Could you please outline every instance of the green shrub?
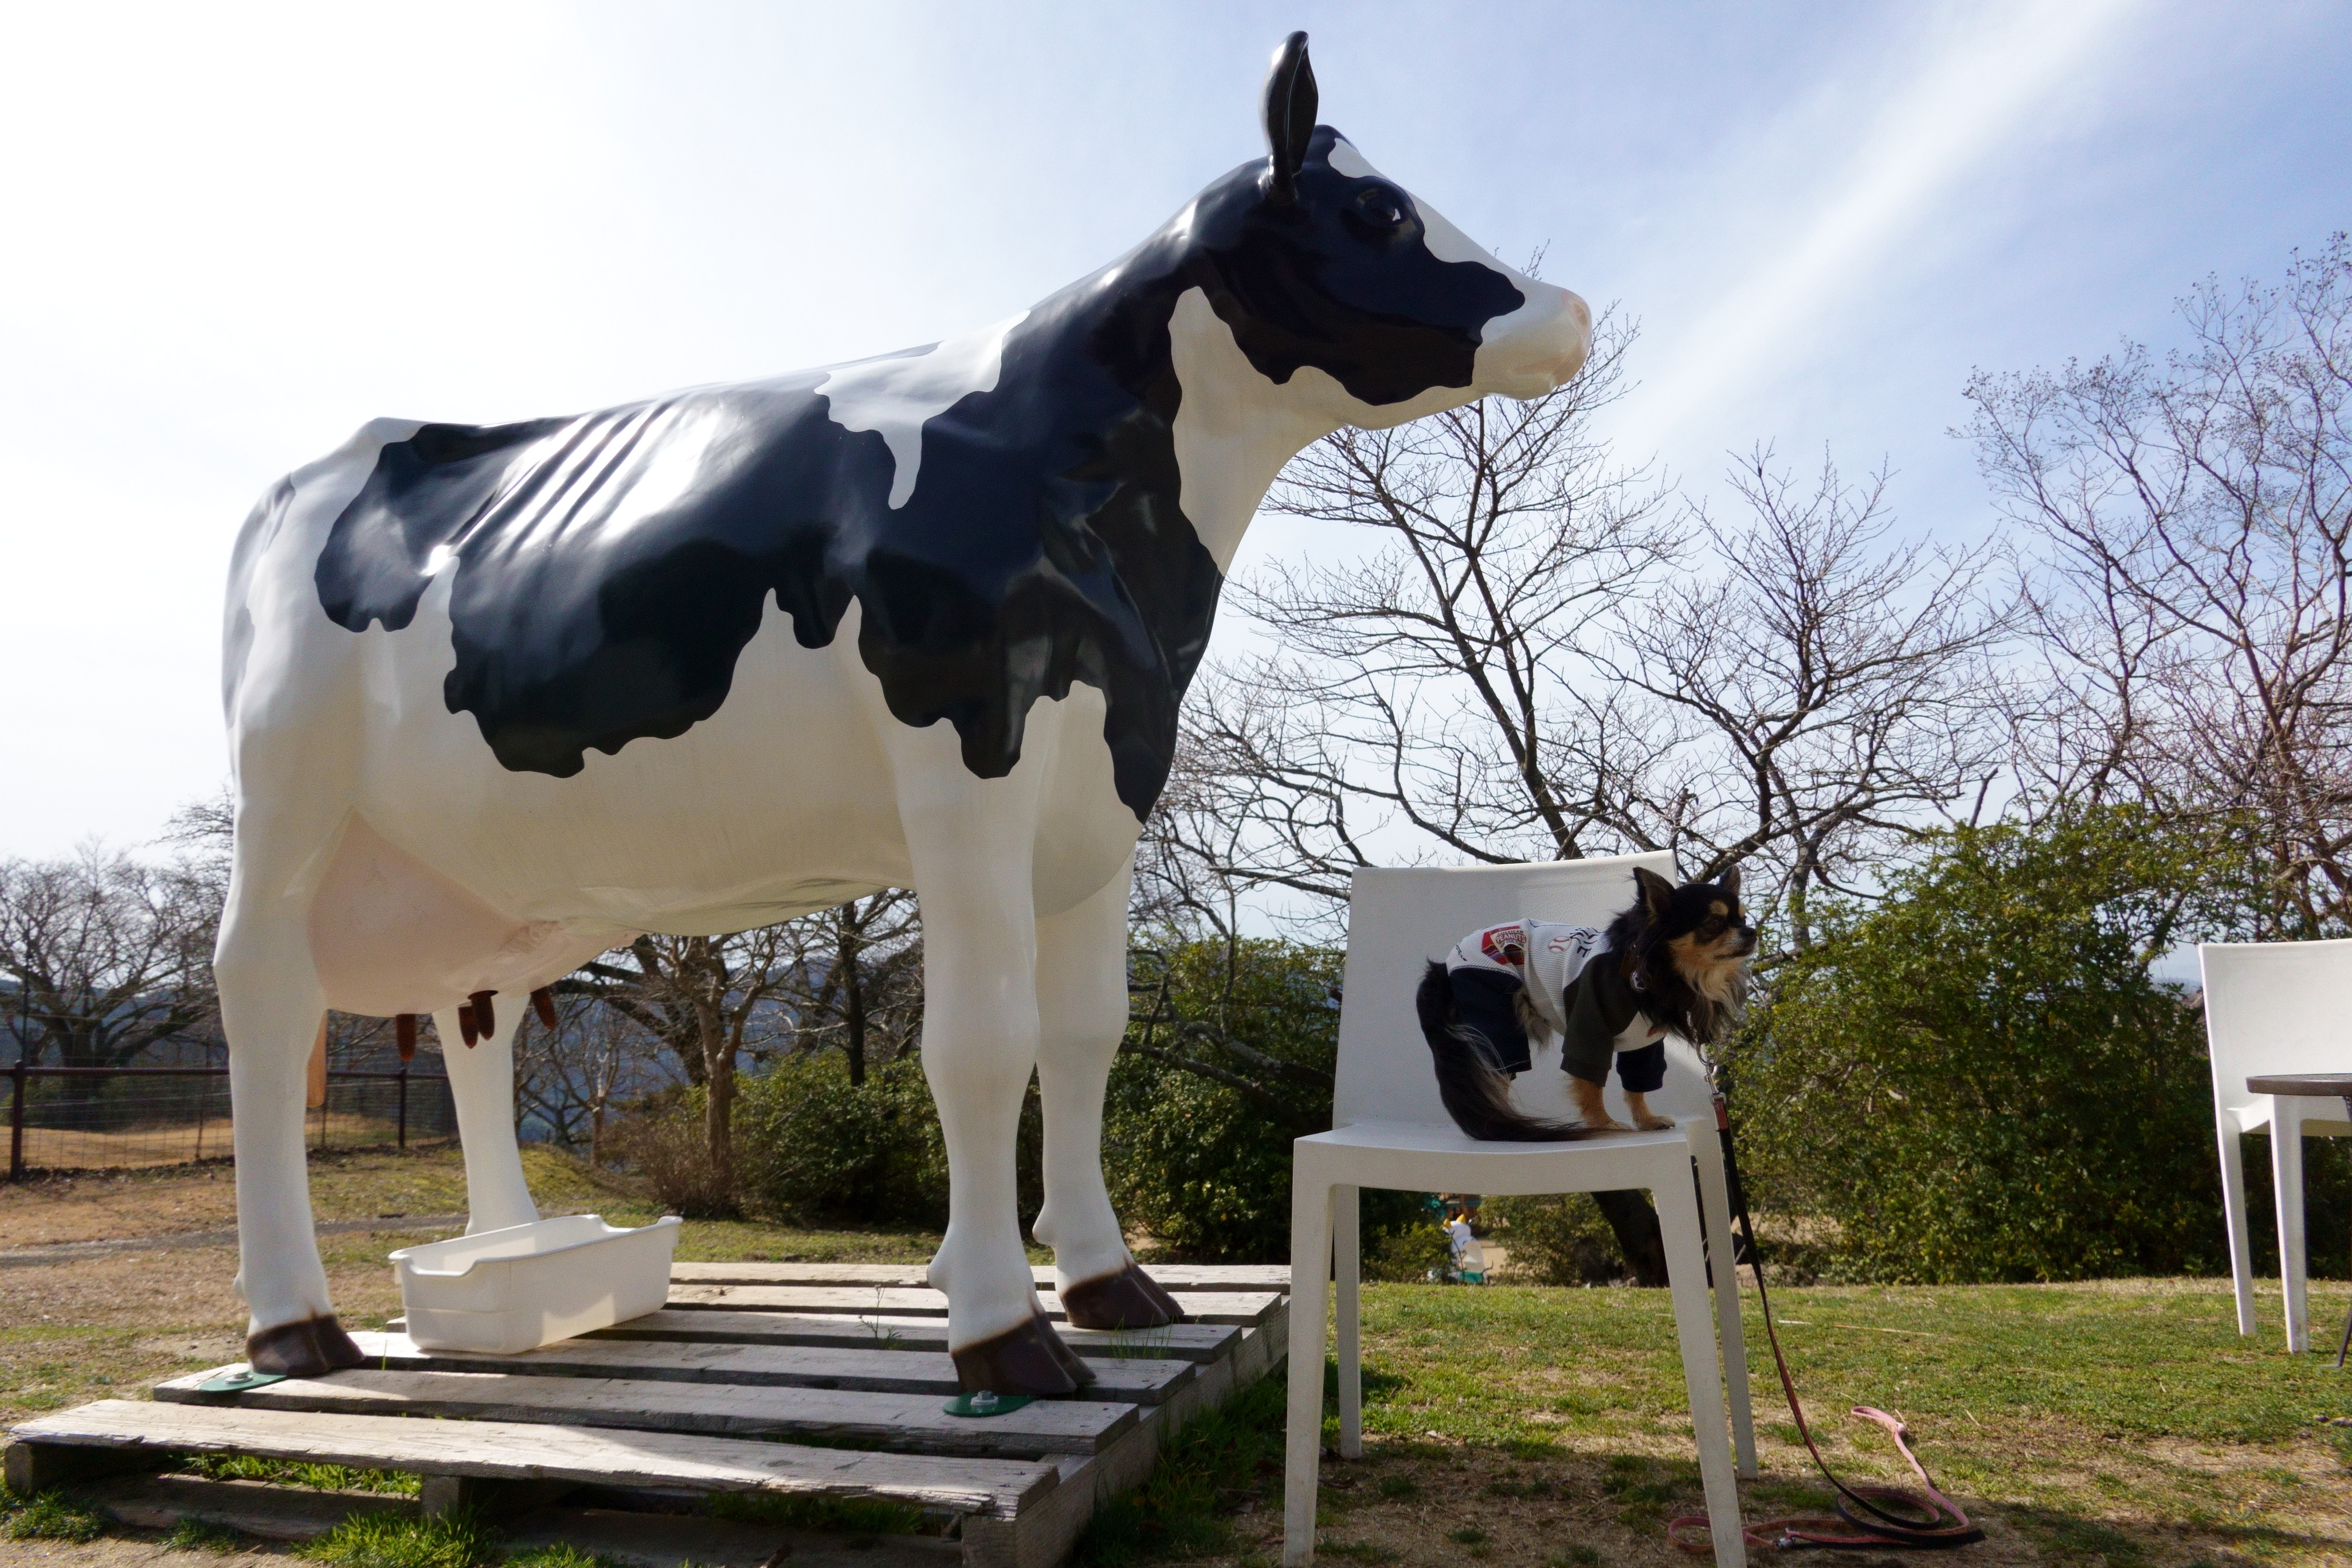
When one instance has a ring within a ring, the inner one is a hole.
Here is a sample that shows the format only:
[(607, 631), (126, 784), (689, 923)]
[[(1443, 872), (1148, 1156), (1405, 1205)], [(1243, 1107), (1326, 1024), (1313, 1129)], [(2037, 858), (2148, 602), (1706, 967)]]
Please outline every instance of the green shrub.
[[(1342, 952), (1261, 938), (1235, 942), (1176, 942), (1160, 951), (1139, 950), (1130, 958), (1138, 1012), (1110, 1077), (1105, 1111), (1104, 1165), (1113, 1201), (1125, 1223), (1144, 1228), (1176, 1255), (1208, 1261), (1286, 1261), (1289, 1256), (1291, 1143), (1299, 1135), (1329, 1128)], [(1416, 1195), (1366, 1190), (1362, 1211), (1366, 1244), (1406, 1223), (1418, 1211)], [(1247, 1078), (1258, 1089), (1252, 1093), (1170, 1060), (1171, 1056)], [(1272, 1068), (1221, 1047), (1220, 1035), (1279, 1065)]]
[(1441, 1280), (1451, 1261), (1451, 1239), (1444, 1226), (1425, 1221), (1402, 1225), (1383, 1236), (1366, 1237), (1361, 1245), (1360, 1278), (1378, 1282), (1424, 1283), (1434, 1270)]
[(2224, 1265), (2201, 1013), (2177, 990), (2151, 979), (2147, 964), (2179, 939), (2182, 893), (2211, 879), (2196, 848), (2131, 816), (2106, 812), (2031, 831), (2004, 826), (1943, 833), (1918, 868), (1896, 877), (1877, 908), (1836, 907), (1821, 914), (1821, 939), (1779, 973), (1731, 1058), (1732, 1096), (1751, 1194), (1759, 1204), (1836, 1221), (1835, 1268), (1851, 1278), (1917, 1282), (2016, 1281), (2210, 1270)]
[[(608, 1133), (608, 1144), (615, 1155), (668, 1211), (690, 1217), (722, 1218), (739, 1215), (740, 1182), (731, 1184), (720, 1178), (709, 1157), (702, 1089), (683, 1086), (639, 1102)], [(740, 1099), (733, 1130), (739, 1145), (743, 1121)]]
[(918, 1058), (907, 1057), (868, 1072), (864, 1085), (850, 1084), (845, 1059), (836, 1051), (787, 1058), (740, 1085), (734, 1132), (739, 1173), (746, 1198), (757, 1209), (778, 1215), (940, 1226), (947, 1214), (948, 1173), (940, 1127)]
[(1567, 1286), (1608, 1283), (1624, 1278), (1626, 1271), (1612, 1231), (1590, 1194), (1574, 1194), (1495, 1197), (1482, 1206), (1483, 1218), (1496, 1232), (1495, 1239), (1506, 1250), (1508, 1282)]

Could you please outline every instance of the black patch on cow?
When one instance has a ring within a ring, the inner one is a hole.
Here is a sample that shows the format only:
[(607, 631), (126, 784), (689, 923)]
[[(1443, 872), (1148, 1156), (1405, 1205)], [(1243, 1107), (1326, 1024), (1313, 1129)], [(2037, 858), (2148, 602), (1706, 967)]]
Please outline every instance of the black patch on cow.
[(1007, 337), (996, 388), (970, 395), (924, 426), (919, 483), (902, 508), (887, 507), (895, 467), (882, 435), (835, 425), (816, 372), (686, 393), (583, 416), (491, 427), (432, 425), (384, 447), (361, 491), (335, 521), (315, 570), (321, 607), (347, 630), (408, 626), (445, 545), (456, 660), (444, 686), (449, 710), (470, 712), (504, 767), (564, 776), (637, 739), (674, 737), (719, 710), (772, 595), (804, 647), (827, 646), (853, 598), (862, 605), (858, 652), (901, 721), (953, 723), (971, 773), (1003, 777), (1017, 762), (1029, 708), (1082, 680), (1103, 692), (1118, 795), (1141, 819), (1166, 782), (1181, 697), (1207, 643), (1222, 576), (1181, 508), (1171, 429), (1181, 398), (1168, 328), (1181, 292), (1200, 286), (1255, 367), (1278, 383), (1312, 364), (1371, 405), (1469, 384), (1483, 326), (1522, 303), (1509, 279), (1479, 264), (1442, 262), (1427, 250), (1410, 198), (1381, 181), (1339, 175), (1327, 162), (1336, 132), (1319, 126), (1291, 202), (1268, 202), (1256, 162), (1231, 173), (1126, 258), (1042, 302)]

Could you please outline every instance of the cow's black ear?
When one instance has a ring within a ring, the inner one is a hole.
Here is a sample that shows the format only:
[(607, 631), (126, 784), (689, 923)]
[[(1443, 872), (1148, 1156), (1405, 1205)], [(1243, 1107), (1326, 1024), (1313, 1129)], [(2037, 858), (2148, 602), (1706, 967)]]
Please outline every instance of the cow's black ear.
[(1276, 52), (1265, 90), (1264, 115), (1270, 153), (1267, 192), (1274, 200), (1286, 202), (1294, 198), (1296, 175), (1303, 164), (1318, 117), (1318, 94), (1307, 56), (1307, 34), (1302, 30), (1291, 33)]

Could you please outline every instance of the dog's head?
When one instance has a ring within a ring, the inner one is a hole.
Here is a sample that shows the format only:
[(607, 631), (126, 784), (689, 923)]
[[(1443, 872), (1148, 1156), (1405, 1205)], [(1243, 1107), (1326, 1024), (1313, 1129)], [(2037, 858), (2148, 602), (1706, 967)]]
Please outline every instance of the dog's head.
[(1679, 1017), (1660, 1019), (1699, 1043), (1710, 1043), (1732, 1018), (1744, 996), (1748, 963), (1757, 948), (1757, 931), (1746, 920), (1739, 900), (1739, 873), (1735, 867), (1712, 881), (1693, 881), (1678, 888), (1653, 871), (1640, 868), (1633, 872), (1640, 898), (1626, 918), (1633, 939), (1626, 946), (1647, 984)]

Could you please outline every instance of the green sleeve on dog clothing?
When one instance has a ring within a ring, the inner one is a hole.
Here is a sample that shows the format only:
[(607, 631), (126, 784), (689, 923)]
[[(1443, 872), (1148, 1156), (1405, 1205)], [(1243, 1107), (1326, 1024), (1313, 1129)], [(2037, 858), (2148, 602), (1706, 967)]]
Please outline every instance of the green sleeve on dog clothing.
[(1615, 1056), (1617, 1040), (1641, 1010), (1634, 992), (1611, 955), (1601, 954), (1587, 964), (1570, 984), (1563, 1004), (1568, 1024), (1562, 1040), (1561, 1067), (1569, 1075), (1595, 1085), (1604, 1084)]

